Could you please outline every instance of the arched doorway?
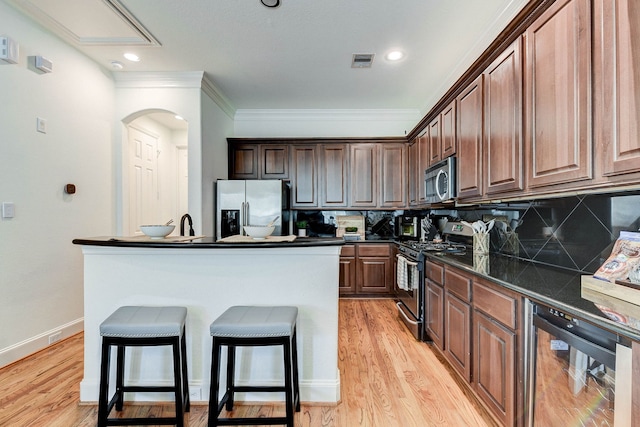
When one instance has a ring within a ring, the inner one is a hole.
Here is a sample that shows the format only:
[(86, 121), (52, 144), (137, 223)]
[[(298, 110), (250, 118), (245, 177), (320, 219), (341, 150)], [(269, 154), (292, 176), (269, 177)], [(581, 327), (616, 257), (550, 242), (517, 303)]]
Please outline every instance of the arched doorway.
[[(126, 145), (123, 168), (129, 181), (124, 187), (126, 204), (128, 207), (124, 213), (127, 217), (128, 229), (124, 230), (126, 235), (134, 235), (141, 234), (139, 230), (140, 225), (165, 223), (172, 218), (177, 225), (183, 214), (187, 212), (188, 200), (188, 123), (172, 112), (155, 110), (148, 110), (131, 115), (126, 123)], [(175, 235), (180, 231), (176, 228)]]

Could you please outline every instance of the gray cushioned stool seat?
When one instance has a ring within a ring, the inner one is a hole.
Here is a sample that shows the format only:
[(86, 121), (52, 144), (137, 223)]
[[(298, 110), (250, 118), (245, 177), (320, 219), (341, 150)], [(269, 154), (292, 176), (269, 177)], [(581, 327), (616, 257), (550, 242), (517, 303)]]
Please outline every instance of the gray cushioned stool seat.
[(124, 306), (119, 308), (106, 319), (100, 326), (100, 336), (128, 338), (163, 337), (180, 336), (184, 327), (186, 319), (187, 311), (186, 307), (162, 307), (140, 306)]
[(210, 332), (211, 336), (238, 338), (251, 337), (277, 337), (292, 336), (296, 322), (298, 311), (297, 307), (293, 306), (233, 306), (228, 309), (210, 325)]

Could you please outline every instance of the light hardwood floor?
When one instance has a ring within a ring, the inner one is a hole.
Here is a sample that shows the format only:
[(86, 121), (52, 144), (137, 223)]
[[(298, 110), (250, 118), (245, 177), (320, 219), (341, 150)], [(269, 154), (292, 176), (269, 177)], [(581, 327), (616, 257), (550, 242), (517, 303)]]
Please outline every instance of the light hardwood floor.
[[(296, 426), (348, 427), (359, 426), (391, 427), (456, 426), (493, 426), (492, 422), (467, 398), (449, 372), (433, 353), (429, 345), (416, 341), (397, 318), (393, 300), (377, 299), (369, 300), (341, 299), (339, 313), (339, 366), (341, 374), (341, 403), (332, 406), (302, 405), (301, 412), (296, 415)], [(78, 334), (25, 359), (0, 370), (0, 427), (48, 426), (56, 427), (95, 426), (97, 409), (92, 405), (79, 405), (79, 386), (83, 373), (82, 348), (84, 335)], [(282, 405), (236, 405), (233, 416), (266, 416), (284, 412)], [(125, 405), (125, 413), (131, 416), (172, 414), (172, 405)], [(207, 406), (194, 404), (185, 424), (190, 427), (206, 427)]]

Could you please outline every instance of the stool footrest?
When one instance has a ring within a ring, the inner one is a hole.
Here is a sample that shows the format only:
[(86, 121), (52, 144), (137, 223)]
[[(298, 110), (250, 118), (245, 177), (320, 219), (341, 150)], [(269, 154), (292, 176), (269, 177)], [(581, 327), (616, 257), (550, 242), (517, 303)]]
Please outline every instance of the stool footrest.
[(120, 388), (124, 392), (175, 392), (176, 388), (172, 386), (124, 386)]
[(249, 392), (253, 391), (264, 392), (286, 392), (287, 388), (284, 386), (234, 386), (233, 389), (234, 392)]
[(120, 426), (143, 425), (176, 425), (176, 418), (174, 417), (168, 418), (164, 417), (162, 418), (111, 418), (107, 419), (106, 424), (108, 426)]
[(266, 418), (256, 417), (254, 418), (217, 418), (217, 425), (282, 425), (287, 423), (287, 417)]

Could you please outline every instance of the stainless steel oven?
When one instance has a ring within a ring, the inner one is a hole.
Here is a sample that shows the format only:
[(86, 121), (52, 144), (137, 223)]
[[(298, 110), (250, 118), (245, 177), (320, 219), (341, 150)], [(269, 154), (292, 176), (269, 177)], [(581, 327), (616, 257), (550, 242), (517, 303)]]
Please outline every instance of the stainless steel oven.
[(449, 203), (453, 202), (456, 195), (456, 157), (449, 157), (425, 170), (425, 194), (426, 202), (432, 204), (445, 203)]
[(397, 245), (398, 250), (396, 264), (396, 270), (395, 291), (399, 316), (418, 341), (424, 339), (424, 299), (425, 291), (424, 268), (424, 255), (419, 249), (415, 249), (410, 246), (412, 242), (402, 242)]
[(529, 341), (527, 402), (528, 426), (613, 426), (618, 427), (631, 426), (631, 351), (628, 340), (612, 332), (551, 307), (529, 301), (527, 309), (531, 327)]

